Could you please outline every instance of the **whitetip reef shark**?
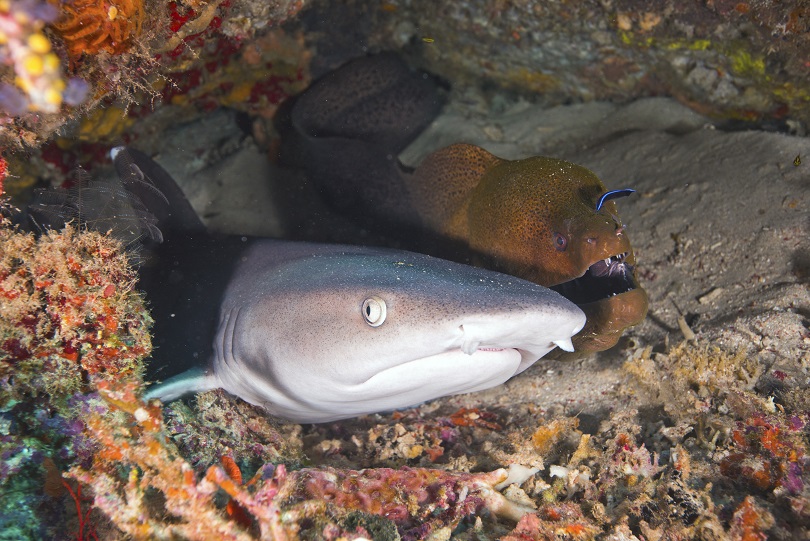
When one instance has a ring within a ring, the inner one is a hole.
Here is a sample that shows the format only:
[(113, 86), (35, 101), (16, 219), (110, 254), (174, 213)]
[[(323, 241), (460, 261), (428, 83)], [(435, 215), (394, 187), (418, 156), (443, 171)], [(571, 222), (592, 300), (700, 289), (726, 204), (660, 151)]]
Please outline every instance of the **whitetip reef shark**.
[(480, 390), (498, 385), (519, 373), (557, 346), (572, 352), (571, 336), (582, 328), (586, 318), (578, 307), (552, 290), (513, 277), (413, 253), (377, 248), (261, 240), (248, 247), (230, 280), (221, 303), (210, 368), (188, 372), (149, 391), (147, 396), (170, 400), (189, 392), (222, 388), (281, 417), (298, 422), (322, 422), (410, 406), (441, 396)]
[(572, 338), (585, 324), (585, 314), (574, 304), (552, 290), (515, 277), (415, 253), (381, 248), (242, 238), (212, 240), (169, 174), (145, 154), (118, 146), (112, 154), (123, 185), (139, 185), (147, 178), (155, 185), (138, 193), (148, 209), (157, 201), (155, 186), (169, 203), (169, 210), (156, 213), (170, 259), (168, 275), (144, 280), (148, 295), (158, 281), (164, 289), (148, 298), (156, 310), (157, 356), (169, 362), (182, 355), (195, 358), (201, 364), (149, 389), (145, 397), (170, 401), (188, 393), (221, 388), (284, 419), (304, 423), (318, 423), (411, 406), (439, 397), (491, 388), (520, 373), (555, 347), (572, 352)]

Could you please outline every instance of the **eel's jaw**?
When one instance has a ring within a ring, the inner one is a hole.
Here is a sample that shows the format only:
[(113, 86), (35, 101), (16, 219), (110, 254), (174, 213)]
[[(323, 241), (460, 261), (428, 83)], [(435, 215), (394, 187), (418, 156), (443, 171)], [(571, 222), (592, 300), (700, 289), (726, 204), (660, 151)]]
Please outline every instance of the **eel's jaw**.
[[(648, 306), (648, 297), (636, 278), (632, 252), (625, 252), (594, 262), (581, 277), (550, 287), (576, 304), (585, 312), (587, 319), (586, 325), (573, 339), (575, 351), (579, 354), (606, 350), (617, 343), (625, 329), (641, 322), (646, 315)], [(560, 357), (560, 352), (554, 352), (551, 357)]]
[(582, 305), (600, 301), (639, 288), (635, 275), (634, 265), (630, 263), (632, 256), (632, 252), (624, 252), (597, 261), (589, 266), (581, 277), (550, 287), (577, 305)]
[(647, 293), (640, 287), (596, 302), (580, 305), (587, 318), (586, 326), (572, 339), (577, 353), (586, 353), (602, 351), (614, 346), (618, 341), (625, 329), (641, 322), (647, 314), (648, 300)]

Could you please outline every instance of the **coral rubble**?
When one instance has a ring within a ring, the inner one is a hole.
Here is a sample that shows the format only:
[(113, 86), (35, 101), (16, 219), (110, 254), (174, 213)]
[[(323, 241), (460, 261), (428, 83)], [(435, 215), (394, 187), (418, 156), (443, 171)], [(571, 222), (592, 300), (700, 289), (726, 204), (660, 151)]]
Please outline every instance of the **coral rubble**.
[[(265, 465), (245, 484), (241, 484), (241, 472), (230, 457), (223, 457), (221, 465), (211, 465), (203, 476), (198, 476), (167, 438), (159, 406), (138, 401), (135, 385), (117, 385), (101, 382), (98, 389), (112, 411), (92, 413), (86, 421), (90, 432), (101, 445), (90, 466), (75, 466), (68, 475), (94, 489), (94, 503), (118, 528), (137, 539), (178, 536), (185, 539), (294, 539), (308, 531), (316, 537), (337, 538), (342, 534), (355, 537), (391, 522), (403, 539), (421, 539), (432, 532), (456, 527), (461, 520), (485, 510), (516, 521), (529, 510), (509, 501), (495, 487), (511, 477), (504, 469), (486, 473), (458, 473), (427, 469), (392, 469), (342, 470), (331, 468), (288, 470), (282, 465)], [(220, 489), (244, 511), (229, 518), (216, 495)], [(386, 519), (382, 521), (358, 518), (375, 515)]]

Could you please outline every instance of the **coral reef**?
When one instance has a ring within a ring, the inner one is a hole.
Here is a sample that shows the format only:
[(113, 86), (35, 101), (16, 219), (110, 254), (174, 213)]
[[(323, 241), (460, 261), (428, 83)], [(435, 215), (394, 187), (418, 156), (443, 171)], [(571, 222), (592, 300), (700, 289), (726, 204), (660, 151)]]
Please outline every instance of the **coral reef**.
[[(762, 141), (739, 133), (731, 144), (701, 138), (677, 163), (686, 176), (682, 187), (645, 184), (634, 227), (651, 232), (641, 270), (658, 287), (656, 324), (675, 337), (674, 310), (689, 341), (671, 347), (668, 341), (633, 339), (581, 369), (624, 362), (624, 378), (603, 388), (595, 408), (584, 384), (550, 363), (526, 375), (525, 397), (514, 383), (484, 397), (456, 397), (404, 411), (314, 426), (287, 425), (218, 390), (162, 408), (140, 400), (142, 359), (149, 351), (149, 318), (122, 249), (104, 236), (69, 229), (35, 238), (2, 224), (0, 242), (0, 539), (96, 538), (257, 539), (563, 539), (748, 541), (810, 539), (810, 395), (808, 391), (807, 264), (803, 223), (792, 217), (802, 208), (806, 160), (803, 141), (773, 148), (768, 164), (744, 161)], [(450, 79), (457, 94), (504, 104), (504, 87), (546, 103), (667, 93), (703, 113), (799, 131), (807, 120), (807, 11), (799, 1), (640, 4), (634, 0), (569, 2), (383, 2), (317, 3), (301, 23), (278, 27), (302, 8), (301, 1), (197, 0), (46, 3), (29, 0), (0, 1), (0, 103), (1, 191), (22, 191), (41, 178), (60, 185), (77, 165), (105, 161), (110, 141), (137, 141), (155, 151), (181, 135), (171, 129), (221, 106), (248, 113), (271, 145), (270, 123), (281, 101), (303, 88), (312, 76), (368, 49), (408, 46), (412, 61)], [(742, 204), (687, 166), (707, 147), (722, 163), (743, 162), (772, 197), (741, 183), (752, 204)], [(746, 207), (743, 216), (701, 229), (701, 207), (683, 195), (698, 190), (700, 200)], [(537, 393), (556, 379), (566, 386), (565, 407), (538, 400)], [(754, 263), (751, 239), (783, 250), (789, 269), (771, 252)], [(748, 296), (726, 313), (718, 312), (718, 302), (736, 286)], [(208, 140), (190, 152), (201, 162), (228, 151)], [(654, 169), (626, 173), (650, 178), (670, 161), (655, 153), (642, 158)], [(484, 119), (493, 143), (508, 134), (508, 120)], [(623, 163), (639, 149), (584, 151), (579, 156), (614, 152)], [(729, 267), (745, 273), (732, 285), (716, 281)], [(775, 208), (785, 221), (758, 218)], [(674, 123), (662, 131), (679, 135), (684, 128)], [(733, 236), (745, 224), (752, 237)], [(789, 302), (776, 295), (785, 283)]]
[(787, 118), (809, 122), (806, 59), (810, 44), (807, 37), (808, 9), (803, 0), (793, 0), (776, 4), (764, 2), (725, 2), (687, 3), (668, 1), (654, 3), (631, 0), (568, 2), (469, 0), (448, 6), (429, 2), (389, 2), (389, 9), (368, 10), (369, 43), (384, 50), (417, 44), (415, 60), (457, 84), (480, 86), (482, 77), (499, 87), (509, 87), (548, 104), (599, 99), (626, 100), (647, 95), (671, 94), (701, 112), (728, 119), (760, 120), (773, 125)]
[[(414, 466), (438, 468), (447, 468), (451, 464), (458, 466), (458, 461), (474, 453), (467, 446), (474, 433), (491, 434), (500, 429), (494, 413), (477, 409), (462, 408), (454, 412), (425, 412), (415, 409), (394, 412), (387, 416), (376, 415), (345, 422), (308, 426), (303, 433), (304, 452), (315, 464), (348, 465), (355, 467), (391, 467)], [(480, 467), (496, 466), (494, 462), (488, 462)]]
[(283, 461), (289, 465), (303, 461), (303, 456), (300, 425), (282, 423), (271, 417), (262, 409), (231, 397), (221, 390), (198, 394), (191, 406), (179, 401), (166, 406), (163, 414), (168, 435), (188, 462), (198, 471), (219, 463), (223, 456), (229, 456), (245, 471), (255, 471), (265, 463)]
[(163, 112), (167, 123), (221, 106), (230, 106), (270, 115), (281, 100), (301, 90), (306, 83), (307, 55), (302, 40), (271, 28), (301, 10), (303, 1), (287, 1), (268, 4), (244, 0), (204, 3), (195, 1), (162, 3), (151, 0), (80, 1), (9, 0), (0, 6), (0, 78), (0, 148), (32, 151), (42, 145), (60, 126), (100, 107), (120, 110), (120, 125), (113, 130), (92, 130), (93, 121), (70, 126), (69, 132), (83, 132), (82, 141), (120, 139), (129, 126), (161, 109), (160, 104), (180, 105), (180, 109)]
[[(534, 512), (524, 516), (507, 539), (591, 539), (603, 536), (608, 539), (796, 539), (806, 535), (807, 508), (810, 497), (807, 486), (808, 404), (802, 386), (783, 394), (778, 404), (753, 392), (753, 377), (761, 372), (757, 360), (744, 353), (729, 353), (715, 348), (682, 343), (665, 354), (655, 353), (656, 365), (640, 361), (652, 352), (640, 350), (625, 368), (645, 387), (656, 392), (660, 419), (633, 408), (611, 414), (592, 434), (580, 432), (577, 419), (552, 416), (532, 429), (528, 418), (507, 421), (497, 430), (452, 425), (450, 416), (433, 410), (428, 418), (418, 409), (381, 419), (349, 421), (327, 428), (310, 427), (304, 432), (305, 451), (323, 462), (402, 465), (414, 461), (437, 468), (476, 469), (494, 464), (533, 464), (545, 471), (503, 492), (507, 498)], [(434, 421), (443, 427), (445, 437), (436, 441), (442, 452), (430, 457), (417, 453)], [(493, 524), (479, 525), (467, 532), (500, 531)], [(621, 392), (633, 394), (634, 385)]]
[(106, 378), (139, 377), (142, 370), (141, 360), (150, 352), (149, 326), (151, 321), (145, 310), (142, 297), (134, 291), (136, 277), (119, 245), (100, 234), (91, 232), (79, 233), (69, 225), (63, 232), (50, 232), (37, 239), (31, 234), (22, 234), (8, 227), (0, 228), (0, 294), (3, 298), (0, 314), (0, 375), (5, 382), (13, 376), (14, 384), (4, 385), (5, 402), (25, 396), (47, 394), (55, 403), (77, 391), (88, 388), (87, 382)]
[(68, 228), (36, 238), (7, 226), (2, 229), (0, 348), (0, 510), (0, 524), (16, 539), (46, 538), (61, 523), (77, 538), (280, 539), (336, 538), (420, 539), (501, 537), (507, 539), (796, 539), (806, 535), (810, 518), (809, 437), (810, 409), (806, 388), (797, 374), (769, 368), (745, 350), (732, 353), (691, 340), (667, 349), (638, 348), (624, 364), (629, 384), (616, 387), (614, 404), (641, 397), (644, 407), (626, 407), (607, 412), (598, 424), (536, 407), (488, 410), (451, 399), (405, 411), (307, 427), (278, 423), (259, 409), (217, 390), (199, 395), (194, 402), (167, 405), (142, 402), (141, 359), (149, 351), (148, 319), (122, 247), (105, 236)]
[[(285, 466), (264, 465), (249, 482), (241, 484), (241, 473), (231, 457), (222, 458), (222, 465), (211, 465), (201, 479), (166, 438), (160, 407), (138, 401), (136, 384), (116, 385), (101, 381), (99, 390), (110, 411), (92, 413), (86, 421), (89, 430), (101, 445), (90, 466), (76, 466), (68, 474), (94, 490), (94, 503), (118, 528), (137, 539), (177, 536), (186, 539), (248, 539), (255, 538), (292, 539), (305, 534), (331, 539), (346, 535), (362, 537), (375, 528), (385, 530), (387, 521), (392, 522), (402, 539), (421, 539), (431, 532), (453, 529), (462, 519), (485, 510), (517, 521), (529, 510), (509, 501), (496, 490), (497, 485), (511, 480), (506, 470), (474, 474), (425, 469), (400, 469), (339, 470), (334, 468), (304, 469), (288, 472)], [(242, 511), (228, 517), (216, 495), (223, 490)], [(385, 521), (362, 519), (367, 515), (385, 516)], [(158, 499), (149, 489), (160, 491)]]
[(518, 541), (563, 539), (582, 540), (594, 539), (599, 529), (582, 515), (580, 508), (574, 504), (562, 503), (563, 504), (546, 505), (536, 513), (528, 514), (520, 520), (514, 530), (502, 538), (505, 541)]
[[(98, 387), (109, 409), (89, 416), (85, 421), (90, 432), (101, 445), (90, 467), (74, 466), (68, 475), (94, 489), (94, 506), (113, 519), (116, 527), (137, 539), (165, 538), (175, 536), (187, 539), (249, 539), (246, 533), (220, 513), (213, 501), (213, 496), (219, 486), (206, 480), (198, 483), (192, 468), (166, 445), (160, 408), (141, 403), (135, 394), (139, 387), (134, 384), (118, 385), (102, 382)], [(159, 490), (165, 499), (164, 510), (150, 512), (150, 503), (146, 500), (148, 486)], [(173, 515), (171, 520), (162, 519), (165, 513)], [(222, 471), (223, 481), (230, 479)]]
[[(810, 515), (807, 508), (810, 498), (807, 476), (810, 465), (807, 455), (810, 414), (804, 401), (795, 402), (797, 394), (806, 395), (807, 388), (797, 384), (791, 392), (786, 387), (776, 396), (762, 397), (752, 389), (762, 370), (759, 361), (742, 352), (729, 353), (710, 346), (691, 346), (683, 343), (666, 354), (655, 354), (656, 363), (651, 363), (649, 350), (645, 350), (624, 366), (642, 385), (656, 394), (669, 418), (659, 430), (658, 437), (679, 445), (669, 458), (690, 465), (682, 471), (681, 480), (693, 486), (700, 480), (707, 491), (712, 484), (717, 492), (699, 498), (707, 502), (715, 501), (717, 505), (730, 505), (727, 500), (718, 497), (724, 488), (732, 494), (748, 494), (744, 501), (737, 503), (730, 534), (731, 539), (744, 539), (753, 532), (772, 531), (776, 539), (800, 538)], [(775, 377), (784, 381), (788, 375), (779, 372)], [(705, 520), (697, 520), (694, 527), (701, 527)]]
[[(301, 36), (291, 36), (280, 30), (270, 30), (248, 41), (244, 38), (227, 36), (221, 33), (219, 18), (215, 18), (201, 31), (189, 35), (172, 48), (171, 40), (157, 56), (165, 65), (166, 80), (160, 91), (164, 103), (180, 106), (191, 106), (202, 111), (211, 111), (219, 107), (230, 107), (268, 118), (272, 117), (281, 101), (303, 90), (309, 81), (306, 71), (309, 55), (305, 49)], [(186, 26), (180, 26), (179, 33)]]
[(56, 489), (44, 489), (42, 479), (50, 473), (58, 479), (59, 472), (76, 463), (88, 463), (97, 447), (85, 434), (84, 416), (104, 406), (94, 391), (97, 383), (106, 380), (138, 380), (143, 369), (142, 360), (150, 351), (149, 318), (141, 295), (134, 290), (135, 275), (119, 242), (97, 233), (81, 232), (72, 227), (37, 237), (15, 230), (4, 217), (0, 226), (0, 424), (0, 517), (0, 529), (12, 539), (34, 539), (52, 537), (53, 528), (70, 517), (68, 497), (59, 482)]

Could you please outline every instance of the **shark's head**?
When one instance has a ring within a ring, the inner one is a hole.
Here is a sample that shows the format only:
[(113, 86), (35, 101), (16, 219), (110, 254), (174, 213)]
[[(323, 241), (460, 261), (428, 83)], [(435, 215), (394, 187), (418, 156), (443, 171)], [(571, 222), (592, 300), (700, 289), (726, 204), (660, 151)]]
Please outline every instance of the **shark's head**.
[(219, 386), (282, 417), (301, 422), (320, 422), (409, 406), (437, 397), (479, 390), (497, 385), (523, 370), (555, 347), (572, 351), (571, 338), (586, 323), (584, 313), (572, 303), (551, 290), (517, 278), (409, 252), (341, 246), (311, 245), (311, 253), (299, 254), (301, 245), (269, 241), (257, 244), (249, 251), (224, 300), (220, 327), (215, 342), (214, 374)]

